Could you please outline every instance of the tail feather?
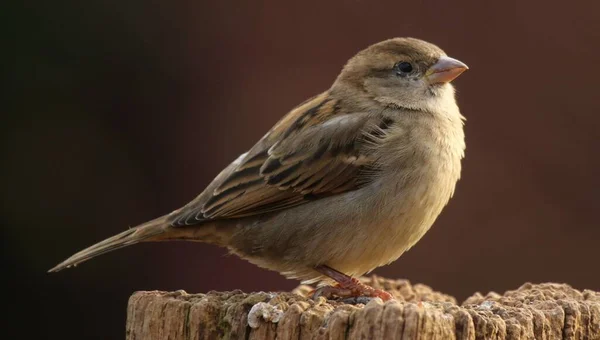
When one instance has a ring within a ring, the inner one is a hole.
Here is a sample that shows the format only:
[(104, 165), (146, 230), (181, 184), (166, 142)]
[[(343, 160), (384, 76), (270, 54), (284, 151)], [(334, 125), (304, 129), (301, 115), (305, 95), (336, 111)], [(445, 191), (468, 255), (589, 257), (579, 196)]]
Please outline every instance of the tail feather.
[(73, 255), (64, 261), (48, 271), (49, 272), (56, 272), (70, 267), (75, 266), (92, 258), (106, 253), (115, 250), (144, 241), (148, 241), (152, 238), (165, 232), (167, 225), (164, 217), (161, 217), (125, 231), (109, 238), (85, 249)]

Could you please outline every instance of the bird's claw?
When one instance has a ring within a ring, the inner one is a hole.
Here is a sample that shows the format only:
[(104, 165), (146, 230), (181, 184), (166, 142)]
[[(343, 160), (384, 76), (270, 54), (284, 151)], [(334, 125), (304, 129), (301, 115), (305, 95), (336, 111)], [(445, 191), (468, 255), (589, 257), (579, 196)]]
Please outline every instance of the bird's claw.
[(356, 279), (352, 279), (352, 281), (343, 286), (339, 284), (335, 286), (324, 286), (318, 288), (312, 292), (312, 298), (315, 300), (321, 296), (331, 301), (334, 297), (342, 298), (342, 302), (357, 304), (358, 303), (365, 303), (376, 297), (380, 298), (381, 300), (386, 301), (393, 299), (393, 296), (389, 293), (385, 291), (371, 287), (362, 283)]

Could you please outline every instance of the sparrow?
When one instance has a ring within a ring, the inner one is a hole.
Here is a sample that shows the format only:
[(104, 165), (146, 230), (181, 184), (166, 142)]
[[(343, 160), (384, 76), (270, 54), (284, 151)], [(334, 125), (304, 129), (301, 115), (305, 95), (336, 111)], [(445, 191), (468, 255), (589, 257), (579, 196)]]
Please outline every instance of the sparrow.
[(320, 283), (313, 295), (340, 298), (362, 296), (392, 299), (389, 293), (362, 284), (355, 278), (396, 260), (428, 231), (453, 194), (460, 176), (465, 147), (462, 116), (456, 103), (454, 87), (449, 83), (469, 68), (460, 61), (449, 57), (438, 46), (415, 38), (394, 38), (374, 44), (359, 52), (348, 61), (330, 88), (294, 108), (278, 122), (257, 143), (227, 166), (196, 198), (181, 208), (109, 238), (75, 254), (49, 271), (56, 272), (110, 251), (141, 242), (176, 240), (198, 241), (218, 245), (260, 267), (273, 270), (307, 284)]

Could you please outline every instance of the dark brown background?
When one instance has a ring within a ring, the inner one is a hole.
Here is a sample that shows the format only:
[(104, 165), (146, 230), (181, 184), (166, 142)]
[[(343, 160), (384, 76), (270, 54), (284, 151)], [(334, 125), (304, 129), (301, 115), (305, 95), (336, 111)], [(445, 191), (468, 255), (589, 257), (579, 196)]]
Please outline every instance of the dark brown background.
[[(114, 339), (123, 337), (127, 297), (134, 291), (155, 289), (203, 292), (210, 290), (289, 290), (298, 283), (253, 266), (212, 246), (189, 243), (144, 244), (103, 256), (75, 269), (51, 275), (44, 271), (74, 252), (126, 228), (177, 208), (198, 194), (217, 172), (256, 141), (276, 120), (296, 104), (328, 87), (348, 57), (370, 44), (394, 36), (414, 36), (434, 42), (472, 68), (455, 82), (462, 111), (466, 117), (467, 155), (456, 195), (430, 232), (417, 246), (391, 265), (376, 270), (377, 274), (424, 283), (462, 299), (474, 292), (505, 291), (526, 282), (566, 282), (580, 289), (600, 289), (597, 210), (599, 201), (600, 103), (597, 84), (600, 76), (600, 1), (523, 1), (387, 1), (241, 2), (233, 5), (225, 2), (99, 1), (14, 4), (5, 14), (3, 61), (10, 87), (4, 94), (9, 107), (1, 128), (2, 252), (6, 319), (2, 330), (24, 330), (45, 337)], [(28, 318), (38, 319), (34, 328), (20, 325)]]

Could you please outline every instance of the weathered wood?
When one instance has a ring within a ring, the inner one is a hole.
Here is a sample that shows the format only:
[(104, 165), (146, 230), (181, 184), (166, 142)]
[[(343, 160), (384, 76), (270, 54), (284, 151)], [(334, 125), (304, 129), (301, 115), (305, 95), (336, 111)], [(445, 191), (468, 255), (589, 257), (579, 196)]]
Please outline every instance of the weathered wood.
[(600, 293), (587, 290), (581, 292), (564, 284), (526, 284), (503, 295), (490, 293), (485, 296), (477, 293), (460, 305), (450, 296), (436, 292), (423, 285), (411, 285), (407, 280), (394, 280), (373, 277), (363, 279), (367, 284), (386, 289), (398, 299), (384, 303), (376, 298), (366, 304), (353, 305), (322, 299), (315, 301), (307, 298), (310, 287), (300, 286), (292, 293), (276, 293), (210, 292), (206, 294), (188, 294), (184, 291), (168, 292), (155, 291), (134, 293), (129, 300), (127, 324), (127, 340), (177, 339), (403, 339), (600, 339)]

